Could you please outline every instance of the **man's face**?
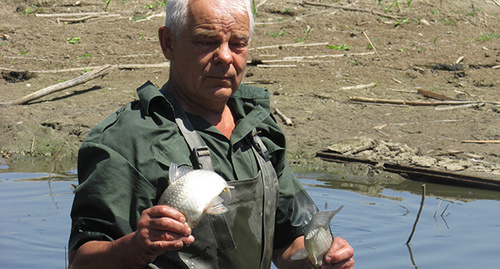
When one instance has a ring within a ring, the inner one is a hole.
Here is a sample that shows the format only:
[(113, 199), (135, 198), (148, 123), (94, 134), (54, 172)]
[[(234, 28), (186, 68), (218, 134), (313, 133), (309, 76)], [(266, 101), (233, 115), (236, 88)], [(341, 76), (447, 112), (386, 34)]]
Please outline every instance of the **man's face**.
[(169, 79), (184, 97), (198, 105), (215, 108), (221, 104), (225, 104), (230, 95), (236, 91), (243, 77), (248, 55), (250, 32), (250, 22), (247, 14), (231, 14), (217, 4), (218, 0), (196, 0), (190, 2), (187, 27), (178, 38), (170, 34), (172, 38), (170, 54), (165, 54), (171, 61), (171, 75)]

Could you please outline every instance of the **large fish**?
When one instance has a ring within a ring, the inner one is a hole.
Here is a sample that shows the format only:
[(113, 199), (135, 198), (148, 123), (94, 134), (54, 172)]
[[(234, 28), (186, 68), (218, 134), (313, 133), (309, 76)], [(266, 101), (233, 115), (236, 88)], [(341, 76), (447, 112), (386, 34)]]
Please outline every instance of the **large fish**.
[(292, 256), (291, 260), (301, 260), (307, 258), (309, 259), (315, 268), (319, 268), (322, 264), (324, 255), (327, 253), (333, 242), (333, 236), (329, 228), (329, 225), (333, 216), (337, 214), (343, 207), (343, 205), (334, 211), (327, 211), (327, 203), (325, 203), (325, 210), (317, 213), (313, 217), (306, 229), (304, 237), (304, 242), (305, 248), (300, 249)]
[(207, 170), (194, 170), (186, 168), (180, 168), (173, 162), (169, 169), (169, 185), (160, 198), (158, 204), (167, 205), (179, 211), (185, 215), (188, 226), (193, 228), (200, 222), (205, 213), (214, 215), (226, 213), (228, 209), (221, 203), (230, 201), (230, 187), (222, 177), (213, 171)]

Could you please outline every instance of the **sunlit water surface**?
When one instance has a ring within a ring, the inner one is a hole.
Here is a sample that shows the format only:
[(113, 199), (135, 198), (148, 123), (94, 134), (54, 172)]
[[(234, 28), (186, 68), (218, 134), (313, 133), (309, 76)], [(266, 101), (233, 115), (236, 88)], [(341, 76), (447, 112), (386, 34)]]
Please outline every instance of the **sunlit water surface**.
[[(405, 244), (412, 230), (421, 202), (421, 183), (406, 180), (385, 186), (381, 184), (340, 180), (334, 179), (333, 175), (317, 174), (298, 174), (300, 180), (321, 210), (327, 201), (330, 210), (344, 204), (344, 209), (333, 218), (331, 226), (334, 235), (344, 237), (355, 249), (356, 268), (499, 268), (500, 232), (500, 192), (428, 184), (424, 207), (409, 247)], [(13, 173), (3, 165), (0, 169), (0, 210), (2, 218), (0, 222), (0, 268), (65, 268), (67, 264), (67, 243), (70, 227), (69, 214), (73, 197), (73, 184), (78, 184), (73, 171), (68, 173), (69, 177), (50, 177), (43, 173)]]

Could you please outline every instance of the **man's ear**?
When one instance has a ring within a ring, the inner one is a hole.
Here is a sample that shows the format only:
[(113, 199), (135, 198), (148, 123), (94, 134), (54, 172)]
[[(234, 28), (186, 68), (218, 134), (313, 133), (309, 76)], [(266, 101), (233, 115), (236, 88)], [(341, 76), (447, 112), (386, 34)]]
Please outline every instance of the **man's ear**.
[(169, 29), (164, 26), (161, 26), (158, 31), (161, 48), (164, 55), (168, 60), (172, 60), (173, 58), (173, 38), (174, 38), (173, 34)]

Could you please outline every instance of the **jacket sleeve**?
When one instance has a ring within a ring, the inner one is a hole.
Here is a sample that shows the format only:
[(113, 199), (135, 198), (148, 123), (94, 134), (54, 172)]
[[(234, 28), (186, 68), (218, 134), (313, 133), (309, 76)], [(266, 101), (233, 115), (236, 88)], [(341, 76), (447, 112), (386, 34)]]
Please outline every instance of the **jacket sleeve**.
[(143, 210), (152, 206), (156, 191), (152, 184), (125, 159), (115, 151), (110, 148), (94, 142), (84, 142), (79, 152), (78, 165), (79, 185), (76, 189), (71, 215), (72, 221), (72, 228), (69, 243), (69, 250), (75, 250), (86, 242), (94, 240), (105, 241), (113, 241), (135, 230), (139, 218)]

